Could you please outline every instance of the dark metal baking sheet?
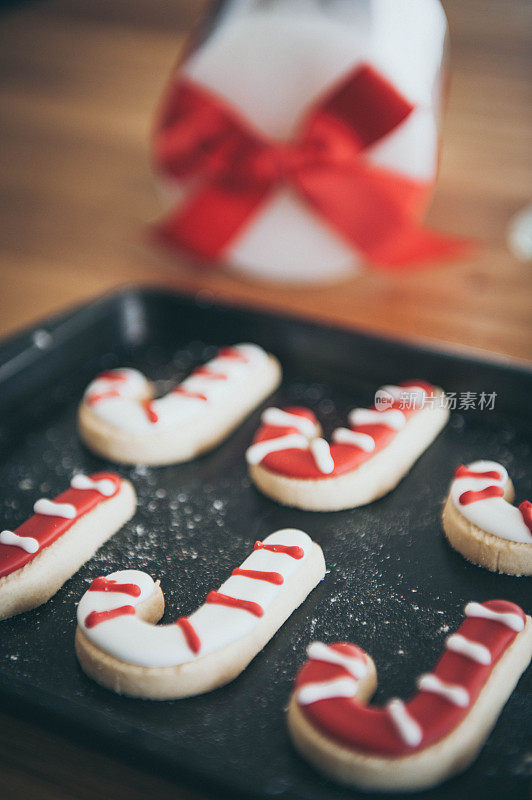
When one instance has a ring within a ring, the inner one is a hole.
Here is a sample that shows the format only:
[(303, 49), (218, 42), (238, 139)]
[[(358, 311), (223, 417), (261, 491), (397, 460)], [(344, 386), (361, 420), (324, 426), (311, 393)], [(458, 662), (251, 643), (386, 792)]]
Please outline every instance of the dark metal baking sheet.
[[(154, 291), (130, 289), (110, 296), (19, 335), (0, 347), (1, 526), (12, 529), (30, 515), (35, 498), (59, 493), (77, 470), (88, 472), (108, 466), (81, 446), (75, 431), (76, 405), (86, 384), (99, 369), (123, 365), (138, 367), (165, 389), (222, 345), (251, 340), (276, 353), (285, 368), (283, 385), (267, 404), (303, 403), (316, 410), (328, 434), (354, 405), (370, 404), (376, 386), (410, 377), (426, 378), (454, 392), (497, 392), (495, 411), (456, 410), (449, 425), (393, 493), (364, 508), (334, 513), (314, 513), (285, 509), (259, 494), (248, 480), (243, 454), (258, 424), (259, 409), (220, 448), (190, 464), (157, 468), (117, 468), (136, 485), (139, 498), (138, 514), (43, 607), (0, 624), (0, 697), (3, 707), (28, 715), (81, 740), (166, 773), (216, 797), (333, 800), (362, 796), (319, 777), (290, 747), (283, 710), (308, 641), (347, 639), (358, 643), (374, 655), (380, 678), (377, 701), (414, 692), (416, 675), (431, 668), (440, 653), (445, 635), (459, 624), (465, 601), (504, 597), (531, 611), (530, 579), (494, 575), (467, 562), (447, 546), (440, 527), (440, 509), (454, 466), (483, 456), (499, 460), (509, 468), (520, 500), (531, 496), (532, 373), (525, 365), (475, 358), (310, 324), (295, 319), (234, 309)], [(92, 578), (119, 568), (141, 568), (160, 578), (167, 598), (166, 621), (191, 612), (249, 551), (254, 541), (285, 525), (303, 528), (322, 545), (329, 570), (326, 578), (236, 681), (208, 695), (174, 702), (148, 702), (118, 697), (85, 678), (74, 656), (75, 605)], [(464, 774), (419, 798), (524, 798), (530, 765), (525, 733), (530, 726), (530, 675), (521, 680), (476, 763)]]

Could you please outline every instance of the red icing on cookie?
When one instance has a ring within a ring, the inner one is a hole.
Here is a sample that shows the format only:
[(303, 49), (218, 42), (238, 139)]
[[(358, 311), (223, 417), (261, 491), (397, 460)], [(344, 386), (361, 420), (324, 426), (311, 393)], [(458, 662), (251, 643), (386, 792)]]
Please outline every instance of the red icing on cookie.
[(504, 489), (501, 487), (493, 485), (478, 491), (470, 490), (462, 493), (459, 498), (459, 503), (462, 505), (467, 505), (480, 500), (496, 497), (504, 497)]
[(91, 394), (86, 398), (86, 402), (91, 406), (102, 400), (112, 398), (121, 397), (120, 392), (116, 390), (111, 390), (100, 393)]
[(249, 359), (241, 352), (235, 348), (228, 346), (230, 347), (222, 347), (218, 353), (218, 357), (229, 358), (241, 361), (245, 363), (249, 363)]
[(180, 627), (184, 634), (188, 645), (191, 651), (196, 654), (201, 650), (201, 641), (195, 630), (187, 617), (181, 617), (177, 619), (175, 624)]
[(482, 478), (498, 480), (502, 480), (502, 475), (498, 471), (494, 470), (480, 471), (476, 471), (468, 469), (465, 465), (461, 465), (456, 469), (455, 474), (455, 478), (466, 478), (464, 477), (478, 478), (482, 479)]
[[(283, 449), (265, 455), (260, 462), (261, 466), (278, 474), (301, 479), (323, 479), (344, 474), (357, 468), (387, 446), (397, 434), (396, 430), (384, 424), (376, 423), (372, 424), (360, 424), (350, 428), (354, 431), (365, 434), (373, 438), (376, 447), (370, 452), (357, 445), (331, 442), (330, 453), (334, 463), (333, 473), (324, 474), (318, 467), (311, 451), (297, 448)], [(253, 444), (300, 432), (296, 426), (282, 426), (263, 423), (259, 428), (254, 439)], [(384, 410), (388, 411), (395, 409), (401, 411), (406, 421), (421, 409), (398, 400)], [(309, 409), (300, 407), (291, 407), (284, 409), (287, 413), (305, 417), (316, 424), (316, 417)], [(423, 389), (429, 396), (434, 393), (434, 387), (423, 381), (411, 381), (400, 383), (401, 388), (418, 387)], [(378, 411), (373, 405), (369, 410)]]
[(284, 578), (279, 572), (273, 572), (235, 568), (232, 572), (232, 576), (240, 576), (260, 580), (278, 585), (284, 584)]
[(151, 423), (157, 423), (159, 419), (158, 415), (155, 410), (153, 404), (153, 400), (145, 400), (141, 401), (142, 408), (143, 407), (148, 418)]
[(118, 617), (128, 615), (135, 615), (135, 608), (130, 605), (125, 605), (112, 610), (102, 611), (101, 612), (93, 611), (85, 618), (85, 626), (91, 629), (102, 622)]
[(200, 393), (192, 392), (180, 386), (178, 386), (172, 390), (172, 393), (181, 394), (188, 397), (201, 400), (207, 402), (207, 397)]
[(532, 534), (532, 503), (529, 501), (523, 501), (519, 506), (519, 510), (526, 525)]
[(212, 591), (208, 593), (205, 601), (206, 603), (219, 604), (247, 611), (258, 617), (261, 617), (265, 614), (263, 608), (257, 603), (250, 601), (235, 598), (216, 591)]
[[(467, 715), (498, 660), (515, 638), (517, 632), (501, 622), (477, 617), (467, 617), (456, 633), (486, 647), (491, 655), (491, 664), (484, 665), (447, 648), (431, 673), (443, 682), (462, 687), (469, 693), (469, 704), (462, 708), (437, 693), (421, 690), (404, 705), (407, 713), (422, 729), (421, 743), (416, 747), (407, 745), (399, 734), (386, 708), (362, 705), (357, 699), (336, 697), (300, 706), (302, 713), (318, 729), (342, 745), (373, 754), (388, 756), (406, 755), (433, 744), (451, 732)], [(309, 660), (301, 669), (296, 680), (296, 688), (313, 683), (352, 676), (344, 666), (317, 660)], [(486, 608), (496, 612), (515, 614), (524, 621), (526, 616), (519, 607), (508, 601), (494, 600), (481, 604)], [(347, 655), (363, 655), (363, 651), (348, 650), (349, 645), (345, 643), (331, 646)]]
[(101, 373), (97, 376), (96, 380), (103, 380), (112, 381), (123, 382), (127, 380), (127, 375), (122, 372), (118, 370), (109, 370)]
[[(10, 574), (19, 569), (36, 557), (46, 547), (52, 544), (62, 535), (81, 517), (98, 505), (105, 502), (110, 498), (103, 495), (95, 489), (75, 489), (71, 487), (54, 498), (54, 502), (72, 504), (76, 509), (77, 513), (75, 519), (67, 519), (62, 517), (39, 514), (35, 514), (14, 530), (17, 535), (24, 537), (31, 537), (37, 540), (39, 544), (39, 550), (35, 553), (28, 553), (19, 547), (0, 543), (0, 578)], [(116, 487), (115, 494), (120, 489), (121, 480), (117, 474), (106, 472), (100, 472), (88, 476), (93, 480), (110, 480)]]
[(279, 544), (264, 544), (258, 540), (254, 546), (254, 550), (263, 549), (273, 552), (286, 554), (293, 558), (298, 559), (298, 560), (304, 557), (304, 549), (298, 546), (290, 546)]
[(103, 577), (97, 577), (91, 584), (88, 591), (115, 592), (128, 594), (134, 597), (140, 596), (141, 590), (139, 586), (135, 584), (119, 584), (117, 581)]
[(228, 376), (224, 374), (212, 372), (210, 369), (204, 366), (200, 366), (195, 369), (192, 374), (195, 376), (201, 376), (209, 379), (218, 380), (227, 380)]

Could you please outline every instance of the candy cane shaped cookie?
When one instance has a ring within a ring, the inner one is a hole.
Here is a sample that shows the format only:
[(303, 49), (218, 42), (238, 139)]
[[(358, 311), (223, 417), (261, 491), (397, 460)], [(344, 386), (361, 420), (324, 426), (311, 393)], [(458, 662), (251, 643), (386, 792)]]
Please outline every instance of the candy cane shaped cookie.
[(191, 375), (163, 397), (154, 399), (152, 385), (139, 371), (131, 369), (115, 369), (100, 374), (88, 387), (79, 408), (78, 421), (80, 436), (88, 447), (99, 455), (119, 463), (160, 465), (187, 461), (213, 448), (224, 440), (280, 383), (281, 369), (277, 360), (255, 344), (241, 344), (233, 347), (222, 348), (215, 358), (193, 371)]
[(73, 477), (70, 487), (53, 500), (41, 498), (34, 505), (34, 515), (13, 531), (6, 530), (0, 531), (0, 620), (39, 606), (51, 598), (61, 587), (96, 551), (108, 539), (136, 512), (136, 494), (131, 484), (114, 473), (102, 472), (89, 476), (78, 474)]
[(332, 445), (321, 437), (321, 429), (313, 413), (307, 408), (267, 409), (262, 416), (262, 424), (246, 454), (250, 475), (256, 486), (265, 494), (283, 504), (309, 510), (330, 511), (357, 507), (371, 502), (393, 489), (447, 423), (449, 413), (443, 390), (425, 383), (410, 381), (398, 386), (385, 386), (377, 392), (378, 408), (352, 410), (349, 415), (350, 428), (337, 428), (332, 435)]
[(532, 575), (532, 503), (525, 501), (517, 507), (513, 506), (514, 488), (505, 468), (497, 462), (482, 460), (457, 468), (442, 514), (443, 525), (446, 536), (452, 546), (468, 560), (492, 571), (515, 575)]
[(481, 604), (473, 602), (465, 606), (465, 620), (456, 633), (447, 638), (445, 650), (434, 670), (418, 679), (418, 693), (406, 703), (395, 697), (383, 707), (366, 706), (376, 687), (376, 668), (370, 656), (359, 648), (347, 643), (327, 645), (315, 642), (308, 649), (308, 660), (298, 674), (288, 710), (288, 726), (293, 742), (300, 753), (323, 773), (341, 782), (367, 790), (412, 791), (432, 787), (468, 767), (476, 757), (532, 656), (532, 620), (515, 604), (501, 600), (492, 600)]
[(274, 533), (255, 545), (255, 549), (239, 568), (235, 569), (219, 590), (209, 592), (203, 605), (188, 617), (181, 617), (172, 625), (154, 626), (164, 612), (164, 600), (159, 584), (145, 573), (136, 571), (122, 571), (94, 581), (79, 603), (77, 614), (76, 650), (79, 661), (86, 674), (104, 686), (121, 694), (152, 699), (175, 699), (204, 693), (229, 682), (239, 675), (324, 576), (325, 564), (321, 548), (300, 530), (286, 529)]

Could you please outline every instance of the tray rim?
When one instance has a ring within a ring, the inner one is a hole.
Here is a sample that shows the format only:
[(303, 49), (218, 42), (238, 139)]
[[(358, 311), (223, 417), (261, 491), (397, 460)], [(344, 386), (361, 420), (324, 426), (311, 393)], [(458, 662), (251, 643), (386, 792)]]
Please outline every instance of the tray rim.
[[(36, 347), (36, 354), (48, 348), (38, 348), (33, 341), (34, 332), (51, 328), (53, 332), (60, 330), (63, 336), (68, 335), (68, 329), (85, 311), (88, 315), (93, 308), (107, 309), (110, 315), (120, 307), (119, 303), (129, 297), (142, 303), (146, 299), (172, 298), (193, 308), (215, 308), (234, 313), (301, 324), (315, 330), (324, 329), (388, 347), (398, 347), (425, 354), (454, 358), (465, 363), (474, 362), (521, 375), (527, 379), (532, 376), (532, 362), (459, 345), (455, 346), (442, 343), (376, 334), (360, 328), (325, 322), (294, 313), (277, 312), (214, 299), (201, 304), (197, 302), (195, 295), (157, 286), (134, 283), (122, 286), (38, 320), (34, 324), (0, 340), (0, 383), (3, 352), (17, 343), (25, 346), (13, 359), (18, 359), (29, 346)], [(82, 720), (76, 731), (67, 711), (68, 699), (60, 697), (60, 709), (57, 705), (57, 696), (48, 692), (39, 698), (22, 680), (15, 679), (9, 686), (0, 684), (0, 696), (6, 700), (6, 713), (30, 721), (44, 729), (49, 727), (59, 735), (77, 742), (89, 749), (102, 753), (104, 747), (91, 741), (96, 729), (101, 739), (101, 729), (92, 723), (82, 707)], [(243, 794), (234, 786), (220, 783), (216, 777), (200, 776), (194, 768), (181, 764), (179, 778), (176, 767), (168, 758), (167, 753), (148, 753), (139, 745), (135, 752), (145, 760), (145, 769), (152, 772), (160, 768), (166, 776), (182, 785), (215, 797), (251, 797), (248, 791)], [(109, 744), (111, 758), (137, 764), (134, 752), (130, 756), (126, 753), (122, 742), (115, 741), (111, 732), (102, 744)], [(135, 730), (134, 726), (125, 723), (126, 730)], [(101, 720), (107, 715), (101, 711), (98, 716)]]
[[(430, 354), (452, 357), (465, 361), (480, 362), (485, 365), (522, 372), (532, 375), (532, 359), (510, 356), (485, 349), (421, 336), (397, 336), (379, 332), (359, 326), (335, 321), (329, 322), (298, 311), (280, 311), (255, 305), (247, 306), (245, 301), (212, 298), (204, 301), (203, 307), (214, 308), (246, 314), (252, 314), (288, 322), (293, 321), (316, 328), (325, 328), (329, 331), (353, 335), (386, 346), (398, 346), (414, 351), (423, 351)], [(49, 328), (60, 329), (78, 315), (95, 307), (102, 307), (127, 298), (160, 297), (172, 298), (193, 306), (198, 304), (195, 296), (198, 292), (191, 292), (153, 284), (131, 282), (102, 293), (38, 319), (33, 323), (0, 338), (0, 381), (2, 377), (2, 371), (13, 359), (3, 362), (2, 357), (6, 349), (33, 336), (38, 331)], [(27, 342), (26, 345), (36, 346), (34, 342)], [(18, 358), (21, 352), (13, 357)]]

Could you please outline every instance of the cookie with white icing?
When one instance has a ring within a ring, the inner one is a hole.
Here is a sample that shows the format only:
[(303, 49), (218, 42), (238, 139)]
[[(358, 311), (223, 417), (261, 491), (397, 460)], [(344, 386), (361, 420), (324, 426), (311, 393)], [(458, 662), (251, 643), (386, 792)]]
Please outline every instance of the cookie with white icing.
[(34, 505), (34, 514), (13, 531), (6, 530), (0, 531), (0, 620), (34, 608), (49, 600), (61, 587), (96, 551), (108, 539), (135, 513), (137, 501), (135, 492), (130, 482), (111, 472), (102, 472), (89, 476), (78, 474), (72, 479), (70, 487), (53, 500), (41, 498)]
[(365, 705), (377, 686), (375, 666), (369, 655), (348, 642), (329, 645), (314, 643), (308, 649), (308, 660), (299, 672), (288, 710), (288, 726), (292, 740), (300, 754), (324, 774), (342, 783), (371, 791), (418, 791), (432, 787), (467, 768), (478, 754), (504, 706), (532, 657), (532, 620), (515, 604), (500, 599), (481, 603), (468, 603), (465, 609), (465, 619), (458, 631), (447, 639), (445, 650), (434, 670), (418, 679), (418, 693), (406, 702), (395, 697), (383, 707)]
[(90, 449), (99, 455), (118, 463), (160, 465), (188, 461), (218, 445), (280, 384), (282, 368), (275, 358), (256, 345), (242, 344), (232, 347), (222, 348), (215, 358), (200, 367), (165, 396), (153, 398), (153, 385), (135, 369), (113, 369), (99, 375), (88, 387), (79, 408), (78, 425), (81, 438)]
[(300, 530), (286, 529), (273, 533), (262, 542), (257, 542), (253, 551), (222, 585), (219, 590), (209, 592), (203, 605), (188, 617), (181, 617), (171, 625), (156, 626), (164, 611), (164, 598), (158, 583), (145, 573), (133, 570), (120, 571), (94, 581), (79, 603), (77, 613), (76, 651), (80, 664), (88, 676), (117, 693), (152, 699), (175, 699), (204, 693), (226, 684), (239, 675), (310, 592), (325, 576), (325, 564), (321, 548)]
[(349, 428), (337, 428), (332, 435), (332, 444), (321, 437), (321, 429), (312, 411), (305, 408), (267, 409), (262, 416), (262, 423), (246, 455), (250, 476), (259, 490), (282, 504), (315, 511), (330, 511), (352, 508), (370, 503), (392, 490), (436, 437), (448, 420), (449, 412), (443, 391), (424, 382), (410, 381), (398, 386), (384, 386), (376, 395), (389, 401), (367, 409), (353, 409), (349, 415)]
[(526, 500), (517, 507), (512, 505), (514, 498), (514, 487), (505, 468), (497, 462), (482, 460), (457, 468), (442, 514), (443, 527), (449, 543), (468, 560), (492, 571), (515, 575), (532, 575), (532, 504)]

